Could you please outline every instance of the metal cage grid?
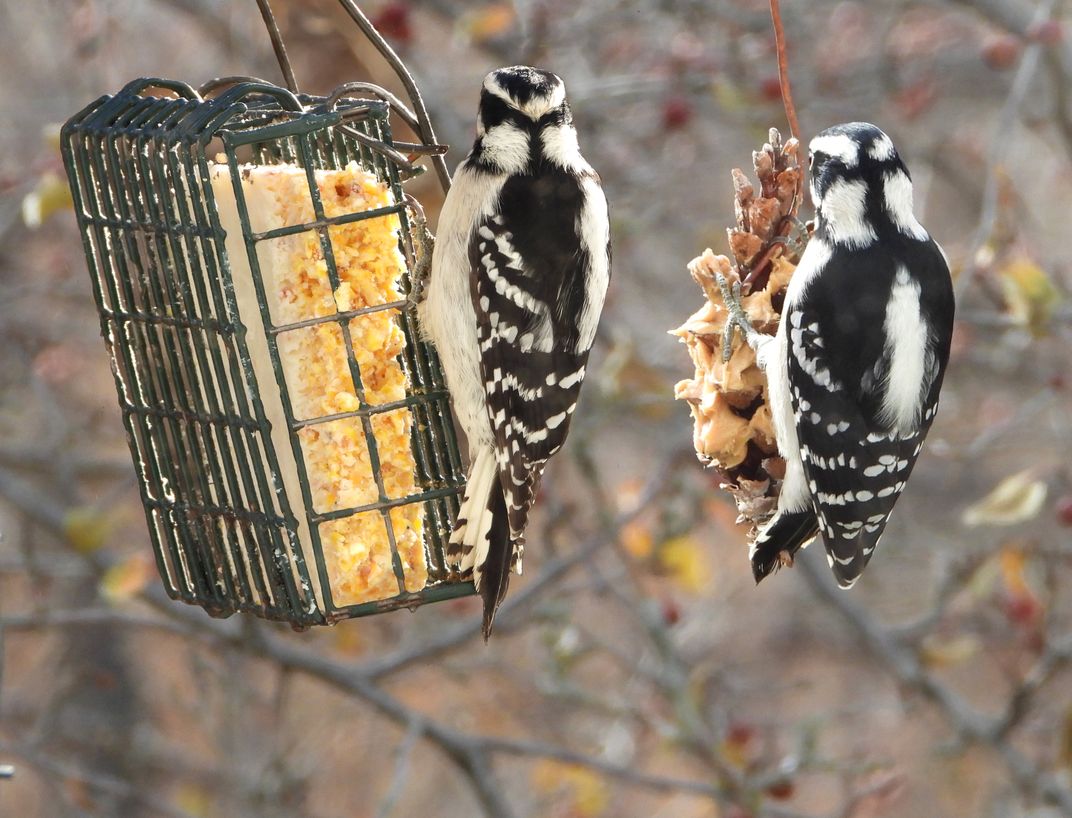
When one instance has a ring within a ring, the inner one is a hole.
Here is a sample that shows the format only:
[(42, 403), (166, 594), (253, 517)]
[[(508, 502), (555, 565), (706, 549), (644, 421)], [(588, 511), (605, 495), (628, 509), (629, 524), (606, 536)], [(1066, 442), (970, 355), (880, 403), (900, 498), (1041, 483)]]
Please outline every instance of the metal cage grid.
[[(393, 145), (389, 117), (397, 99), (354, 99), (355, 83), (326, 98), (297, 95), (267, 83), (238, 78), (202, 87), (221, 93), (209, 99), (183, 83), (157, 79), (136, 80), (114, 96), (104, 96), (70, 119), (62, 130), (62, 149), (100, 317), (160, 574), (171, 597), (200, 605), (219, 617), (243, 610), (304, 627), (473, 593), (472, 583), (458, 581), (445, 564), (443, 549), (465, 483), (443, 378), (435, 352), (419, 339), (413, 307), (405, 301), (332, 314), (284, 325), (273, 324), (256, 249), (261, 242), (310, 230), (318, 235), (333, 293), (340, 285), (329, 230), (332, 226), (397, 213), (406, 271), (399, 285), (408, 294), (415, 256), (401, 176), (413, 172)], [(318, 418), (296, 420), (277, 344), (280, 333), (329, 322), (340, 326), (358, 409)], [(324, 522), (371, 511), (382, 514), (400, 593), (384, 600), (340, 607), (333, 599), (318, 526)], [(361, 507), (324, 511), (315, 510), (298, 434), (303, 427), (359, 417), (377, 487), (378, 501)], [(405, 400), (371, 406), (366, 402), (349, 329), (351, 319), (386, 309), (397, 310), (406, 342), (400, 361), (407, 383)], [(242, 160), (263, 164), (289, 163), (304, 168), (315, 215), (314, 222), (253, 232), (241, 184)], [(240, 318), (228, 252), (210, 179), (210, 156), (217, 147), (226, 156), (263, 326), (246, 326)], [(385, 492), (371, 420), (374, 414), (402, 409), (412, 413), (411, 444), (419, 493), (392, 499)], [(327, 217), (315, 177), (316, 169), (339, 169), (352, 160), (375, 172), (394, 194), (391, 207)], [(407, 593), (389, 510), (410, 503), (423, 503), (429, 583), (421, 592)], [(303, 496), (288, 497), (262, 399), (264, 389), (279, 389)], [(276, 384), (257, 383), (246, 334), (264, 330)], [(300, 545), (296, 505), (308, 527), (320, 596), (310, 580), (309, 556)], [(174, 97), (146, 95), (150, 89), (167, 89)]]

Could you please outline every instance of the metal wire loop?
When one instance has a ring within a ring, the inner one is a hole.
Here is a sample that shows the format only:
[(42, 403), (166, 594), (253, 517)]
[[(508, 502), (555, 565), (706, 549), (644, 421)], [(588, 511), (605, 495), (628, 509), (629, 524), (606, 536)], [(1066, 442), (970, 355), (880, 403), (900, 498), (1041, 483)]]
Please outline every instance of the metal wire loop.
[(202, 84), (197, 90), (203, 98), (210, 98), (215, 96), (221, 89), (243, 83), (251, 83), (272, 84), (268, 81), (254, 76), (238, 75), (231, 75), (211, 79)]
[[(397, 54), (353, 0), (340, 0), (340, 4), (366, 37), (370, 41), (399, 78), (411, 100), (412, 111), (387, 91), (371, 84), (362, 90), (376, 94), (389, 103), (391, 107), (421, 138), (422, 146), (409, 152), (428, 156), (445, 193), (450, 188), (450, 175), (443, 157), (446, 149), (438, 143), (423, 99), (411, 74)], [(296, 80), (276, 21), (268, 0), (257, 0), (281, 70), (291, 90), (296, 93)], [(405, 166), (416, 172), (408, 161)], [(333, 95), (332, 106), (338, 99)]]
[(230, 104), (240, 101), (249, 96), (256, 94), (262, 94), (272, 97), (277, 100), (284, 109), (296, 113), (304, 113), (305, 107), (296, 95), (287, 90), (263, 81), (245, 81), (232, 86), (215, 98), (222, 104)]
[(127, 95), (139, 95), (145, 90), (151, 88), (159, 88), (171, 91), (182, 98), (194, 101), (199, 101), (203, 98), (193, 87), (181, 81), (152, 77), (136, 79), (127, 84), (117, 96)]
[(363, 92), (368, 93), (388, 103), (393, 111), (401, 117), (410, 127), (419, 132), (419, 125), (416, 115), (396, 96), (387, 90), (373, 83), (358, 81), (352, 81), (339, 86), (327, 97), (326, 102), (327, 107), (332, 108), (344, 97), (355, 92)]

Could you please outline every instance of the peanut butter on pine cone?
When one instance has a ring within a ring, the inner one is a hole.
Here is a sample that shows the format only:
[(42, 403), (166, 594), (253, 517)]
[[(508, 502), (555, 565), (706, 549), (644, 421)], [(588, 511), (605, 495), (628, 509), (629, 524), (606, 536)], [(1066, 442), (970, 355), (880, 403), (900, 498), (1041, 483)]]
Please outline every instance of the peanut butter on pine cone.
[(720, 274), (731, 284), (741, 282), (742, 306), (758, 332), (775, 334), (786, 289), (804, 245), (796, 239), (796, 214), (801, 201), (803, 176), (799, 163), (799, 142), (793, 138), (783, 144), (777, 129), (770, 130), (770, 141), (752, 155), (758, 190), (740, 169), (733, 169), (736, 227), (727, 230), (731, 256), (717, 255), (709, 248), (687, 266), (706, 301), (683, 325), (670, 333), (683, 339), (695, 367), (694, 376), (675, 385), (675, 398), (689, 402), (694, 423), (693, 444), (700, 460), (716, 469), (722, 478), (721, 487), (730, 492), (736, 501), (740, 522), (751, 523), (754, 533), (774, 512), (785, 464), (778, 454), (768, 403), (766, 379), (751, 348), (737, 332), (733, 336), (730, 359), (723, 361), (723, 335), (728, 315), (715, 276)]

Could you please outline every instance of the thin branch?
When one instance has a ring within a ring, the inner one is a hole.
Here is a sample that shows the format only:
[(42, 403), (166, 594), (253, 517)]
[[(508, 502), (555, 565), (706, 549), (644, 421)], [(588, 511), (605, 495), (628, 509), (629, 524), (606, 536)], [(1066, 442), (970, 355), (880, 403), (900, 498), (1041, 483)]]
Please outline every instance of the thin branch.
[(42, 610), (24, 614), (14, 614), (0, 617), (0, 627), (14, 633), (52, 628), (95, 627), (103, 625), (120, 625), (129, 627), (160, 630), (186, 637), (193, 637), (197, 635), (191, 629), (170, 618), (143, 615), (118, 608), (84, 608), (64, 610)]
[[(914, 653), (901, 646), (896, 639), (861, 606), (852, 601), (850, 595), (836, 587), (823, 567), (817, 551), (811, 548), (797, 562), (805, 579), (819, 598), (838, 614), (848, 627), (855, 632), (862, 645), (879, 661), (886, 666), (902, 685), (921, 694), (935, 703), (962, 740), (992, 747), (1001, 757), (1016, 783), (1023, 791), (1035, 793), (1045, 801), (1072, 815), (1072, 791), (1042, 769), (1005, 740), (1004, 722), (1008, 717), (994, 719), (975, 711), (959, 696), (928, 673)], [(1048, 677), (1049, 669), (1044, 667), (1042, 677)]]
[[(968, 290), (979, 268), (977, 257), (992, 235), (997, 220), (1000, 198), (1001, 170), (1010, 144), (1013, 130), (1018, 120), (1020, 108), (1034, 80), (1045, 47), (1042, 43), (1034, 42), (1025, 49), (1005, 102), (999, 114), (992, 136), (986, 164), (986, 178), (979, 222), (967, 253), (965, 266), (955, 282), (955, 295), (959, 302)], [(1041, 0), (1034, 14), (1032, 25), (1041, 24), (1050, 18), (1057, 0)]]
[(507, 755), (545, 759), (581, 766), (627, 784), (657, 791), (688, 793), (719, 800), (727, 798), (729, 794), (723, 787), (703, 781), (679, 778), (646, 773), (633, 767), (619, 764), (564, 748), (538, 742), (486, 736), (482, 741), (489, 750)]
[(398, 800), (403, 794), (406, 782), (409, 776), (413, 751), (422, 735), (420, 725), (414, 721), (406, 732), (395, 753), (394, 772), (391, 783), (386, 793), (381, 800), (376, 812), (376, 818), (389, 818)]
[[(575, 567), (591, 560), (598, 551), (617, 540), (620, 530), (645, 512), (666, 490), (669, 477), (682, 462), (694, 459), (690, 450), (682, 449), (669, 457), (664, 466), (656, 472), (631, 509), (621, 514), (573, 551), (546, 563), (536, 578), (506, 600), (498, 613), (497, 633), (509, 630), (515, 623), (518, 612), (527, 608), (561, 578)], [(379, 659), (372, 660), (362, 665), (361, 672), (375, 680), (415, 665), (420, 665), (451, 651), (472, 640), (480, 633), (480, 620), (475, 616), (471, 621), (458, 626), (428, 643), (398, 650)]]
[(0, 497), (5, 499), (25, 513), (36, 523), (63, 542), (67, 542), (67, 534), (64, 522), (64, 514), (58, 503), (50, 502), (34, 487), (26, 483), (7, 470), (0, 467)]
[(1065, 640), (1049, 644), (1030, 671), (1025, 675), (1021, 683), (1010, 698), (1004, 715), (1000, 718), (996, 726), (996, 735), (1003, 740), (1017, 727), (1029, 710), (1035, 696), (1043, 686), (1072, 662), (1072, 639)]
[(26, 764), (35, 768), (55, 779), (81, 782), (90, 789), (99, 793), (127, 800), (138, 804), (146, 814), (160, 815), (166, 818), (195, 818), (192, 814), (170, 804), (151, 798), (124, 780), (104, 773), (88, 771), (81, 766), (54, 758), (34, 748), (22, 744), (0, 743), (0, 753), (21, 758)]
[[(145, 591), (143, 598), (169, 618), (187, 624), (188, 630), (175, 625), (171, 629), (184, 634), (199, 633), (211, 642), (275, 661), (284, 668), (300, 671), (364, 700), (389, 719), (433, 742), (452, 759), (468, 778), (485, 814), (494, 818), (509, 818), (514, 814), (493, 772), (493, 754), (499, 750), (497, 739), (460, 732), (409, 708), (375, 684), (378, 678), (446, 652), (474, 637), (479, 629), (478, 621), (450, 633), (443, 639), (366, 666), (355, 667), (294, 644), (265, 627), (254, 629), (252, 640), (247, 630), (236, 628), (233, 623), (213, 621), (196, 609), (177, 606), (155, 585)], [(636, 504), (573, 553), (547, 564), (539, 577), (503, 608), (506, 615), (530, 603), (562, 576), (616, 538), (622, 527), (648, 508), (665, 491), (669, 476), (687, 452), (676, 452), (653, 477)], [(55, 534), (63, 535), (63, 509), (14, 477), (0, 470), (0, 494), (32, 513), (36, 521)], [(87, 611), (62, 611), (46, 614), (41, 626), (52, 624), (84, 625), (117, 620), (147, 627), (160, 627), (157, 620), (107, 609)], [(570, 758), (570, 762), (602, 769), (603, 762), (571, 751), (555, 749), (552, 758)], [(28, 617), (8, 617), (6, 625), (23, 629), (37, 626)], [(105, 567), (104, 559), (98, 552), (84, 557), (101, 571)], [(652, 778), (661, 787), (667, 786), (664, 780)], [(644, 775), (637, 782), (644, 785)]]

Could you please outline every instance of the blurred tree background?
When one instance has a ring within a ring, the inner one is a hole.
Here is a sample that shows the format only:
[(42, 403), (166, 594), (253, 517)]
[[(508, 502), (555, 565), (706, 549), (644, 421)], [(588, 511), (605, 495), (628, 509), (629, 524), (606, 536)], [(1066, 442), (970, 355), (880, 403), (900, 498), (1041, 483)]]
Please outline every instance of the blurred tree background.
[[(398, 0), (362, 4), (414, 70), (453, 168), (469, 147), (481, 77), (499, 64), (538, 63), (566, 79), (585, 154), (603, 175), (614, 217), (614, 280), (584, 399), (567, 450), (552, 464), (529, 538), (525, 576), (515, 581), (489, 647), (478, 638), (478, 607), (471, 598), (298, 634), (242, 616), (219, 622), (161, 596), (57, 147), (58, 124), (92, 100), (143, 74), (199, 82), (230, 73), (280, 79), (253, 0), (46, 0), (0, 6), (0, 765), (4, 816), (305, 816), (312, 818), (414, 816), (825, 818), (1072, 816), (1072, 368), (1068, 213), (1072, 207), (1072, 47), (1062, 2), (1023, 0), (786, 0), (783, 10), (803, 139), (842, 120), (871, 120), (890, 133), (914, 175), (917, 213), (950, 256), (960, 297), (953, 359), (937, 424), (873, 564), (851, 594), (834, 591), (818, 552), (755, 588), (731, 500), (693, 458), (688, 408), (672, 400), (673, 384), (693, 371), (683, 347), (668, 332), (702, 304), (684, 265), (707, 246), (723, 253), (734, 213), (730, 168), (746, 168), (770, 126), (784, 127), (767, 0), (517, 0), (513, 3)], [(313, 93), (359, 78), (402, 90), (332, 0), (275, 0), (300, 85)], [(438, 190), (430, 174), (410, 185), (435, 220)]]

